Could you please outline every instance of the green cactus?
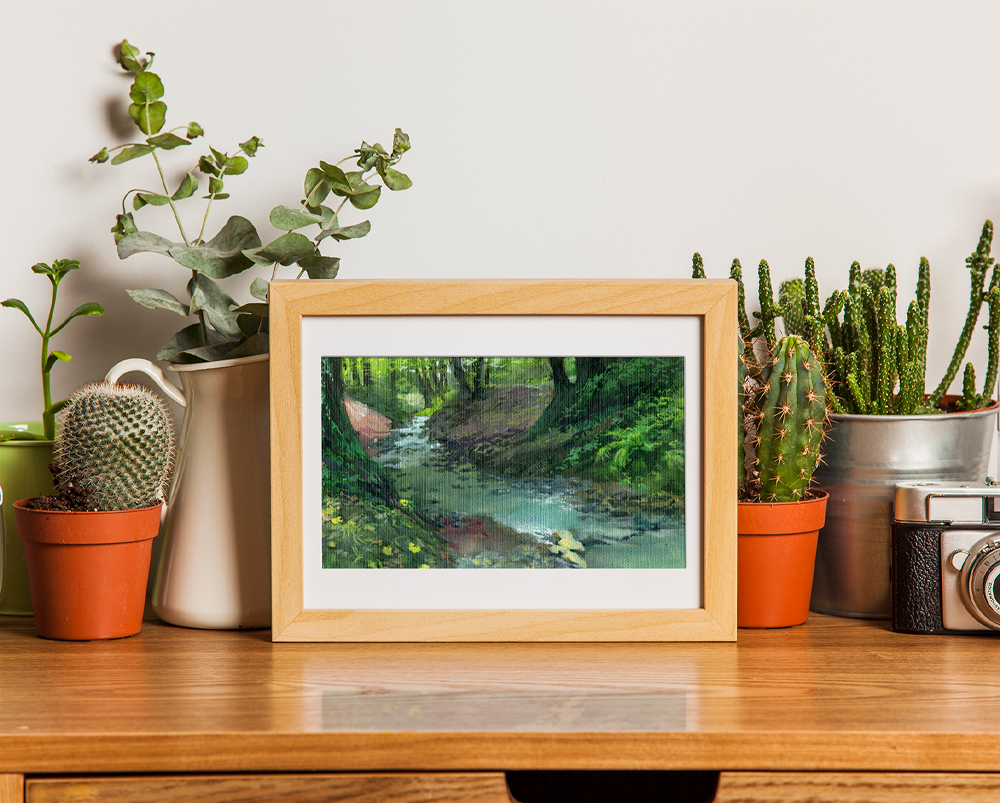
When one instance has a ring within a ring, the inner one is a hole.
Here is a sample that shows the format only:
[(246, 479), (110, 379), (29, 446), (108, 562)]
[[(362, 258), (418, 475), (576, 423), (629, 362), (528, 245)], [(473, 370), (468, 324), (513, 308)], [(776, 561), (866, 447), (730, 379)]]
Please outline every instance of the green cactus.
[(794, 278), (782, 282), (779, 286), (778, 303), (782, 310), (782, 318), (785, 334), (794, 334), (804, 338), (808, 336), (807, 321), (806, 290), (804, 281), (800, 278)]
[(761, 501), (772, 502), (800, 501), (808, 488), (821, 455), (820, 447), (824, 433), (826, 417), (826, 388), (821, 366), (805, 340), (795, 335), (783, 337), (776, 345), (774, 361), (763, 366), (759, 376), (761, 390), (757, 415), (756, 468), (759, 473)]
[(174, 446), (174, 429), (171, 416), (161, 398), (144, 387), (101, 382), (85, 385), (76, 390), (58, 417), (59, 429), (53, 449), (53, 471), (60, 494), (66, 496), (85, 496), (88, 509), (112, 511), (149, 507), (164, 499), (173, 464)]

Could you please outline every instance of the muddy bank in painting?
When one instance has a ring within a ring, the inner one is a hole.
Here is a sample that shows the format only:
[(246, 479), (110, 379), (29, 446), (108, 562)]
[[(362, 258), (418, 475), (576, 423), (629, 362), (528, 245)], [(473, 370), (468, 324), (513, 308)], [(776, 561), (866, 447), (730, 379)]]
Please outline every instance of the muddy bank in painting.
[(330, 358), (324, 362), (324, 550), (323, 567), (506, 568), (672, 568), (684, 566), (683, 365), (681, 359), (655, 358)]

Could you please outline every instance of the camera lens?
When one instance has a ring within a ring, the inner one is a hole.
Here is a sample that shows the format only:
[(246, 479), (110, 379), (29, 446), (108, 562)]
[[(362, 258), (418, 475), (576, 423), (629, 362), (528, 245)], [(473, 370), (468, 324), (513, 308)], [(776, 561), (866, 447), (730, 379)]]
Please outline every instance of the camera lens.
[(990, 538), (979, 542), (970, 551), (970, 556), (962, 569), (962, 596), (969, 613), (988, 629), (1000, 630), (1000, 540)]

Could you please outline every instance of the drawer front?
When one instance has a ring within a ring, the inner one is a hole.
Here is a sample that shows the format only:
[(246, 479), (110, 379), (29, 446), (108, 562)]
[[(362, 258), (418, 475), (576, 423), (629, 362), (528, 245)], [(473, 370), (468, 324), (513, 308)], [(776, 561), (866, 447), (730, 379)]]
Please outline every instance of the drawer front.
[(434, 801), (461, 803), (511, 803), (503, 773), (378, 773), (374, 774), (335, 774), (180, 776), (150, 776), (115, 778), (28, 779), (25, 786), (25, 803), (247, 803), (384, 803), (430, 803)]
[(944, 803), (995, 803), (1000, 800), (1000, 774), (952, 773), (894, 773), (722, 772), (715, 803), (817, 803)]

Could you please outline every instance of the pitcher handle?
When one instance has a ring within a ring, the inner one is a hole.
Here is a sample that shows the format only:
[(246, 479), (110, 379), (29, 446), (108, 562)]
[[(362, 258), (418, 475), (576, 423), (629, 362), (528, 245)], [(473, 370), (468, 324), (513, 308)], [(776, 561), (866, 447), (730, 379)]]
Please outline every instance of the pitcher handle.
[(186, 400), (181, 390), (173, 383), (168, 380), (160, 368), (148, 360), (140, 358), (134, 358), (121, 361), (111, 368), (105, 378), (105, 382), (116, 383), (121, 376), (130, 372), (141, 372), (150, 377), (170, 399), (182, 407), (186, 407)]

